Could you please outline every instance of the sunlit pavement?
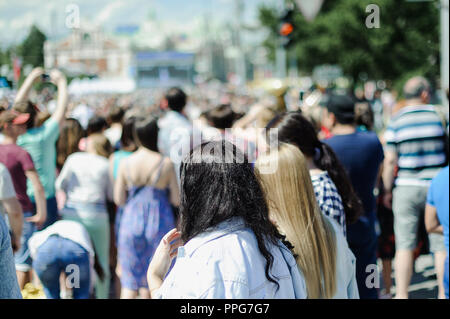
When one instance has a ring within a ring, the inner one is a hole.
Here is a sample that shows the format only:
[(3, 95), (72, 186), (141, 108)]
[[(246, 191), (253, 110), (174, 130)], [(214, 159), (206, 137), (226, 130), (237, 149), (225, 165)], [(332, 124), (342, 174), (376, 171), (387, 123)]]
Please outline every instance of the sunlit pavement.
[[(415, 271), (414, 271), (409, 289), (409, 299), (436, 299), (438, 294), (438, 287), (436, 274), (434, 270), (434, 263), (433, 256), (430, 254), (426, 255), (422, 255), (417, 258), (415, 262)], [(394, 277), (395, 269), (393, 269), (392, 277), (394, 286), (391, 288), (391, 292), (395, 297), (395, 279)], [(381, 287), (381, 291), (383, 294), (383, 282), (380, 278)], [(379, 260), (379, 266), (381, 270), (381, 263)]]

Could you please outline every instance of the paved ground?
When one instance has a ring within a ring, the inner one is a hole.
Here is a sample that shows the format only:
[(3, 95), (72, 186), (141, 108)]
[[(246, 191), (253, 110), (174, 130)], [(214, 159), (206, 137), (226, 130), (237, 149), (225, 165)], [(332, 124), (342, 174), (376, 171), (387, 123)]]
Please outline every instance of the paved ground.
[[(410, 295), (409, 298), (412, 299), (436, 299), (438, 293), (437, 280), (436, 275), (434, 269), (433, 258), (431, 254), (419, 256), (415, 263), (415, 272), (414, 272), (409, 290)], [(395, 295), (395, 285), (391, 290), (391, 294)], [(394, 268), (392, 275), (394, 286), (395, 282), (394, 275), (395, 269)], [(381, 288), (383, 288), (383, 282), (381, 279)]]

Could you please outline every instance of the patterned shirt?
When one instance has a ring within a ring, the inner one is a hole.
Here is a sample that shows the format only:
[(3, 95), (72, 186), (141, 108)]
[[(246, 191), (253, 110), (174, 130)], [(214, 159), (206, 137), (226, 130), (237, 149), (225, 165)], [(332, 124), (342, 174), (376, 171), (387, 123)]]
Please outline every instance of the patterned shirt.
[(411, 106), (405, 107), (393, 116), (385, 134), (386, 143), (385, 150), (396, 152), (398, 159), (398, 177), (395, 183), (397, 185), (429, 186), (431, 179), (438, 173), (440, 169), (446, 165), (445, 144), (444, 140), (445, 136), (445, 132), (441, 120), (439, 116), (431, 105), (425, 105), (421, 106)]
[(346, 236), (346, 224), (344, 206), (343, 207), (341, 196), (340, 196), (334, 183), (326, 171), (321, 173), (312, 175), (311, 173), (311, 178), (315, 193), (316, 199), (321, 210), (323, 214), (330, 217), (338, 223), (341, 228), (343, 232), (344, 236)]

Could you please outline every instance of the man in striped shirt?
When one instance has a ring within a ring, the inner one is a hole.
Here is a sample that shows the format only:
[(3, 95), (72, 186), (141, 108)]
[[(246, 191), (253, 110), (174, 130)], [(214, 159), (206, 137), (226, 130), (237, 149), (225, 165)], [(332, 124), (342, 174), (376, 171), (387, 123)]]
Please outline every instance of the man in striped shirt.
[[(394, 214), (394, 229), (396, 241), (395, 270), (396, 298), (408, 299), (408, 289), (413, 271), (414, 257), (413, 252), (417, 244), (417, 232), (419, 223), (424, 217), (424, 212), (428, 188), (433, 178), (447, 162), (447, 155), (445, 149), (445, 131), (440, 118), (432, 105), (428, 105), (430, 87), (428, 81), (421, 77), (415, 77), (407, 81), (403, 89), (406, 100), (406, 106), (393, 115), (384, 136), (386, 141), (383, 180), (386, 189), (385, 204), (390, 206), (389, 202), (392, 198), (392, 207)], [(430, 249), (435, 255), (436, 271), (439, 277), (446, 254), (442, 235), (432, 234), (429, 236), (430, 242)], [(394, 182), (394, 170), (398, 165), (398, 173)]]

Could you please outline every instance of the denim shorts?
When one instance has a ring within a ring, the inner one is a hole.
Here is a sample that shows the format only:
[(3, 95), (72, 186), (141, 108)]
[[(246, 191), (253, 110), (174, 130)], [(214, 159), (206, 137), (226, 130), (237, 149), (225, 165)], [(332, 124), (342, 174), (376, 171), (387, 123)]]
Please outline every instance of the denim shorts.
[[(419, 223), (424, 221), (424, 214), (428, 190), (428, 187), (418, 186), (397, 186), (393, 191), (393, 199), (394, 229), (396, 250), (414, 250), (417, 244)], [(443, 235), (439, 234), (429, 234), (430, 252), (446, 251)]]
[[(24, 220), (23, 224), (21, 240), (20, 239), (21, 244), (20, 248), (14, 255), (15, 266), (17, 271), (26, 272), (31, 270), (32, 261), (29, 250), (28, 245), (28, 241), (35, 231), (37, 231), (37, 228), (34, 223), (28, 222), (27, 223), (26, 219), (34, 215), (32, 212), (24, 212), (23, 214)], [(7, 222), (9, 229), (10, 227), (9, 220)]]

